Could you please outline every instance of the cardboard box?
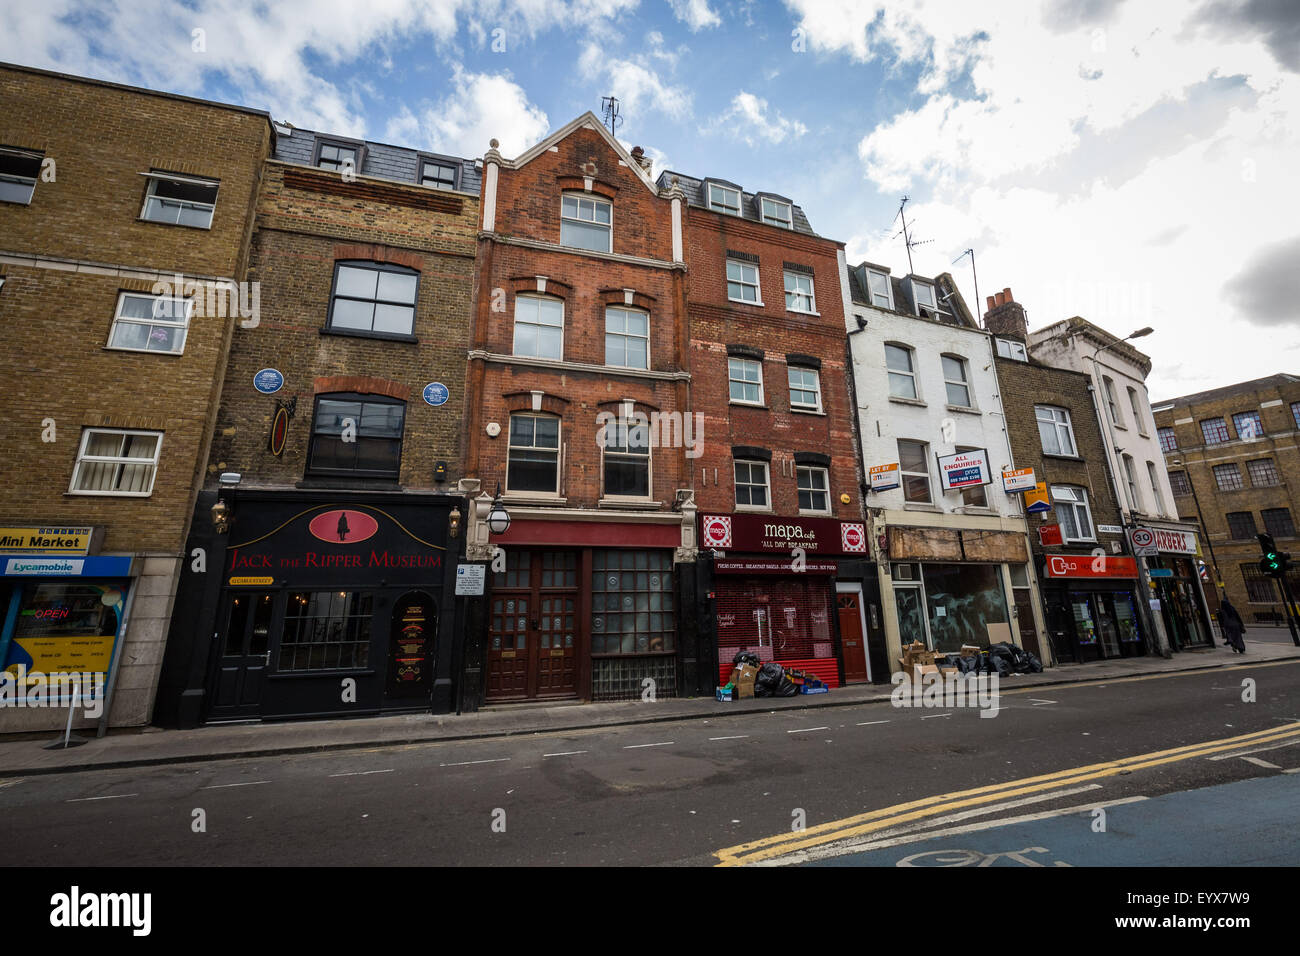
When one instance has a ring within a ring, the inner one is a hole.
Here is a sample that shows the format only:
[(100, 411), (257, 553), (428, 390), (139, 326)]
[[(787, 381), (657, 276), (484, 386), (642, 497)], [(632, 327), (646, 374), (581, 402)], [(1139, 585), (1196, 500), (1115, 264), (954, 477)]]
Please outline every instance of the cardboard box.
[(737, 693), (737, 699), (753, 698), (755, 681), (758, 673), (758, 668), (748, 664), (734, 667), (730, 677), (730, 682), (735, 685)]
[(982, 650), (981, 647), (969, 645), (962, 645), (960, 649), (960, 656), (964, 658), (969, 657), (974, 657), (979, 656)]
[(916, 641), (904, 647), (904, 652), (899, 662), (902, 670), (909, 675), (909, 679), (916, 681), (925, 672), (920, 669), (929, 667), (931, 672), (937, 672), (933, 651), (928, 650), (920, 641)]

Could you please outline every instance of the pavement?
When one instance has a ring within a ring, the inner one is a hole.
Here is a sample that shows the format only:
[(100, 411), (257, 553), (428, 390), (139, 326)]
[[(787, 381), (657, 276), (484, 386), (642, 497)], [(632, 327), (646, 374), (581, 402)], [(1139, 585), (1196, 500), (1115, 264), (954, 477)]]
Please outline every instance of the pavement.
[[(273, 755), (393, 747), (425, 742), (487, 739), (792, 710), (811, 710), (889, 702), (892, 686), (866, 684), (837, 688), (825, 694), (783, 699), (763, 698), (722, 703), (708, 697), (607, 703), (524, 704), (499, 705), (460, 715), (414, 714), (322, 720), (213, 725), (191, 730), (150, 728), (116, 731), (75, 748), (46, 750), (47, 737), (0, 737), (0, 779), (101, 769), (230, 760)], [(1276, 628), (1248, 628), (1245, 656), (1220, 646), (1178, 653), (1167, 659), (1153, 656), (1057, 666), (1037, 675), (1016, 675), (1002, 680), (1002, 689), (1108, 681), (1144, 675), (1255, 665), (1268, 661), (1300, 659), (1300, 648), (1277, 639)]]

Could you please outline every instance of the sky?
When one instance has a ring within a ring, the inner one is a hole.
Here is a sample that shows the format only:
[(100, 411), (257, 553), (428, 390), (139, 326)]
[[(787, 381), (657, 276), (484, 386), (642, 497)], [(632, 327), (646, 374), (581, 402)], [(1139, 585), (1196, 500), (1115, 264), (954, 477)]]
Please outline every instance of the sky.
[(1031, 330), (1079, 314), (1121, 336), (1149, 324), (1156, 332), (1137, 344), (1154, 359), (1147, 385), (1153, 401), (1300, 368), (1300, 0), (918, 0), (887, 4), (864, 0), (270, 0), (43, 0), (39, 4), (0, 3), (0, 60), (261, 108), (297, 126), (465, 156), (481, 156), (494, 136), (512, 157), (612, 94), (621, 102), (620, 140), (644, 147), (655, 165), (787, 195), (804, 209), (817, 233), (844, 242), (850, 262), (866, 260), (909, 271), (897, 216), (904, 195), (917, 274), (953, 273), (968, 304), (974, 299), (971, 249), (983, 298), (1007, 287), (1028, 311)]

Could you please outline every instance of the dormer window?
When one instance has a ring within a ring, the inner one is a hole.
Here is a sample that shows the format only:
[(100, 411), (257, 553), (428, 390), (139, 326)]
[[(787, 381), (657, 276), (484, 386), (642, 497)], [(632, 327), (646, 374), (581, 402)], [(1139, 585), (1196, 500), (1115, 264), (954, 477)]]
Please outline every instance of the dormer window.
[(919, 315), (922, 309), (932, 312), (938, 312), (933, 285), (913, 281), (912, 286), (913, 293)]
[(337, 143), (321, 142), (318, 147), (316, 166), (322, 169), (341, 171), (348, 168), (354, 173), (359, 173), (358, 147)]
[(793, 230), (792, 211), (791, 204), (770, 198), (762, 197), (760, 202), (762, 222)]
[(888, 273), (869, 269), (867, 273), (868, 281), (868, 289), (871, 303), (875, 308), (893, 309), (892, 294), (890, 279)]
[(713, 183), (709, 183), (708, 188), (708, 204), (710, 209), (730, 215), (741, 216), (741, 194), (739, 189), (732, 188)]
[(457, 187), (457, 166), (449, 162), (434, 160), (423, 160), (421, 164), (421, 184), (430, 187), (454, 191)]
[(1021, 343), (1013, 340), (998, 338), (996, 341), (997, 355), (1001, 357), (1023, 362), (1028, 362), (1025, 346)]

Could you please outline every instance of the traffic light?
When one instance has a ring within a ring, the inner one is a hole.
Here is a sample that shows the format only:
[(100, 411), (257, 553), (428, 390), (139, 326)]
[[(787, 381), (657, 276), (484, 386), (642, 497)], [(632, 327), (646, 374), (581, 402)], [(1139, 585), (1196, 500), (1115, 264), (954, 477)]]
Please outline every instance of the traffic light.
[(1290, 554), (1285, 552), (1279, 552), (1271, 535), (1264, 533), (1257, 534), (1263, 555), (1259, 563), (1260, 572), (1271, 577), (1280, 578), (1287, 572)]

